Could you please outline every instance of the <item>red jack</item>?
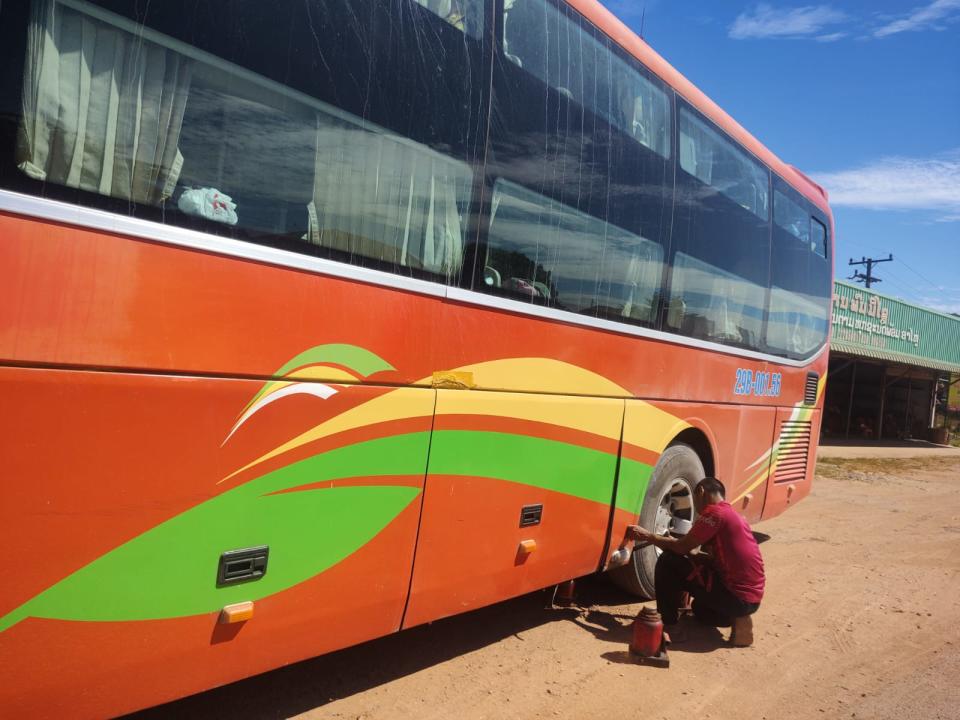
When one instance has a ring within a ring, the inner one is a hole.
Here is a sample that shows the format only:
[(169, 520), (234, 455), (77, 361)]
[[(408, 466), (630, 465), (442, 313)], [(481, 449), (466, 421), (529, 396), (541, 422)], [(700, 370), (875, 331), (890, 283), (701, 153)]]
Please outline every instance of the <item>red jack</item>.
[(635, 662), (662, 667), (669, 667), (669, 660), (666, 650), (666, 640), (660, 615), (656, 610), (644, 607), (634, 621), (632, 628), (632, 637), (629, 647), (630, 653)]

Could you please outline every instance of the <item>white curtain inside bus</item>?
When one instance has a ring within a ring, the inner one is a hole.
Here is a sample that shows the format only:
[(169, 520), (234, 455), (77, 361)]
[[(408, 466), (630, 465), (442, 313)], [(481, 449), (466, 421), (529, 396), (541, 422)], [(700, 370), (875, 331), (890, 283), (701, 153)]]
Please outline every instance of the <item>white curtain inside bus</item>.
[(813, 352), (821, 343), (826, 335), (828, 326), (827, 308), (822, 299), (784, 290), (773, 285), (771, 289), (767, 338), (767, 342), (770, 347), (779, 350), (785, 350), (794, 355), (804, 356)]
[(450, 277), (460, 271), (463, 246), (462, 212), (469, 197), (472, 172), (465, 164), (440, 157), (422, 147), (393, 136), (368, 130), (318, 113), (317, 124), (316, 163), (313, 198), (308, 207), (310, 242), (333, 250), (425, 270)]
[(172, 195), (183, 161), (178, 148), (181, 126), (191, 81), (191, 61), (177, 53), (89, 17), (58, 0), (36, 0), (29, 27), (23, 99), (23, 116), (16, 159), (21, 170), (33, 178), (143, 203), (156, 204)]
[(765, 288), (679, 251), (674, 261), (668, 324), (696, 337), (756, 347), (762, 338), (763, 309), (766, 292)]
[[(349, 255), (348, 261), (362, 258), (446, 276), (449, 280), (461, 271), (464, 225), (472, 184), (471, 167), (228, 62), (185, 45), (82, 0), (34, 0), (29, 30), (17, 164), (24, 173), (35, 179), (149, 205), (159, 205), (194, 187), (230, 202), (234, 210), (228, 223), (253, 232), (287, 235), (298, 226), (304, 242)], [(216, 221), (209, 213), (188, 213)]]

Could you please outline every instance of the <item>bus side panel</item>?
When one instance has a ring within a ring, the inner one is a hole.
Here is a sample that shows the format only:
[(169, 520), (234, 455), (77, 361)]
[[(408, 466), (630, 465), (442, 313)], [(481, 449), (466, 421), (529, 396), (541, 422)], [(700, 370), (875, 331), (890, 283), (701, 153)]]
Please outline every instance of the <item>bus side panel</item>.
[[(0, 367), (2, 488), (0, 539), (10, 563), (0, 588), (0, 705), (12, 717), (86, 717), (111, 715), (158, 703), (398, 630), (410, 578), (435, 391), (342, 385), (317, 395), (318, 383), (266, 383), (256, 381)], [(266, 573), (257, 580), (217, 585), (221, 552), (264, 545), (269, 547)], [(217, 623), (223, 605), (254, 600), (254, 618), (237, 626)]]
[[(737, 370), (745, 362), (736, 356), (635, 337), (365, 283), (0, 213), (0, 361), (112, 368), (147, 368), (153, 372), (269, 376), (299, 354), (318, 347), (347, 344), (377, 355), (385, 364), (369, 381), (393, 384), (429, 384), (432, 373), (500, 359), (537, 359), (550, 365), (535, 373), (501, 372), (492, 376), (488, 368), (474, 368), (474, 384), (485, 390), (670, 398), (703, 404), (738, 402), (732, 391)], [(783, 396), (751, 399), (751, 403), (770, 407), (802, 400), (806, 369), (783, 368)], [(586, 372), (598, 376), (585, 389), (577, 383)], [(561, 365), (583, 371), (575, 377), (554, 370)], [(327, 372), (311, 378), (338, 381), (340, 374)], [(825, 371), (825, 355), (817, 363)]]
[[(422, 519), (405, 628), (479, 607), (596, 571), (599, 563), (608, 524), (624, 403), (620, 400), (486, 392), (439, 391)], [(521, 548), (527, 541), (529, 553)]]
[(729, 442), (728, 447), (735, 447), (735, 456), (733, 474), (727, 476), (728, 501), (751, 522), (758, 522), (761, 518), (767, 491), (767, 477), (770, 461), (769, 451), (773, 438), (776, 409), (765, 407), (742, 406), (735, 421), (735, 434), (732, 438), (724, 437), (723, 442)]
[(337, 367), (313, 366), (312, 379), (342, 381), (344, 368), (352, 373), (354, 383), (364, 378), (377, 383), (408, 384), (428, 378), (434, 369), (431, 354), (440, 303), (433, 297), (307, 272), (0, 212), (0, 362), (164, 371), (180, 374), (272, 376), (304, 352), (350, 343), (359, 359), (327, 358)]
[(821, 409), (799, 410), (795, 408), (777, 410), (777, 434), (763, 515), (764, 520), (778, 515), (810, 493), (815, 470), (817, 443), (819, 437), (822, 415)]
[[(726, 486), (728, 501), (751, 521), (759, 520), (763, 506), (773, 437), (774, 408), (748, 405), (727, 405), (657, 402), (656, 406), (683, 421), (674, 428), (673, 435), (689, 428), (695, 428), (705, 436), (710, 444), (714, 463), (714, 473)], [(672, 440), (671, 436), (663, 439), (664, 446)]]

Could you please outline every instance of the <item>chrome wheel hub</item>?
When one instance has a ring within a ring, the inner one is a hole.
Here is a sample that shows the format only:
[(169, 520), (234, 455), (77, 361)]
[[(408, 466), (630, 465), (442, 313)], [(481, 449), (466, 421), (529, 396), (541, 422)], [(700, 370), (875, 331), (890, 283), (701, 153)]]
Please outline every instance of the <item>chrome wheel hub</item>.
[(659, 500), (653, 532), (658, 535), (664, 535), (668, 534), (674, 537), (684, 536), (691, 528), (695, 514), (692, 486), (684, 478), (676, 478), (666, 487)]

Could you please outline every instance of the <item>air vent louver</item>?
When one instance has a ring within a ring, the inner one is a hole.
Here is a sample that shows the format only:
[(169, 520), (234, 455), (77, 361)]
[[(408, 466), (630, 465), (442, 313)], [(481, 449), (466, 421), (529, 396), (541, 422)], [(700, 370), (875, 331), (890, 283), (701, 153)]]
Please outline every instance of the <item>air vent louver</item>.
[(810, 421), (800, 421), (784, 420), (781, 424), (774, 478), (775, 483), (799, 482), (804, 480), (806, 476), (812, 429)]
[(819, 379), (819, 375), (816, 373), (808, 373), (805, 386), (804, 397), (804, 404), (811, 406), (815, 405), (817, 400), (817, 394)]

